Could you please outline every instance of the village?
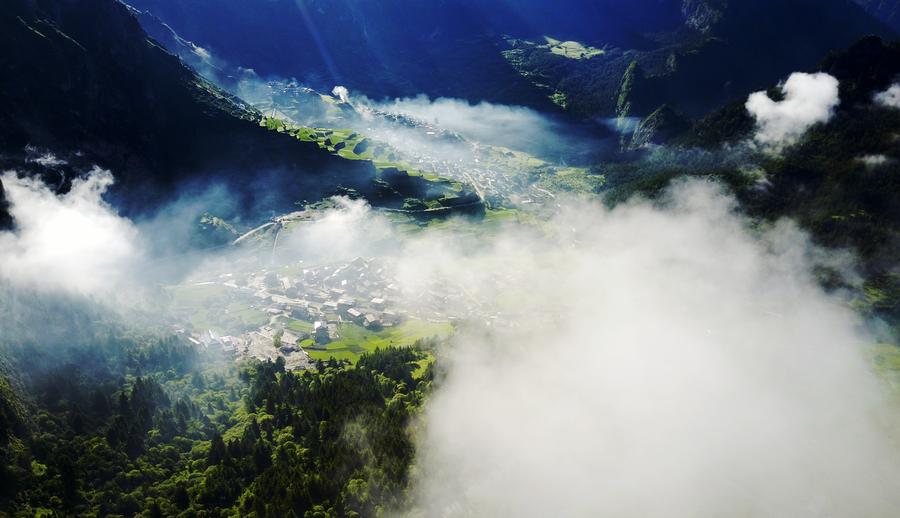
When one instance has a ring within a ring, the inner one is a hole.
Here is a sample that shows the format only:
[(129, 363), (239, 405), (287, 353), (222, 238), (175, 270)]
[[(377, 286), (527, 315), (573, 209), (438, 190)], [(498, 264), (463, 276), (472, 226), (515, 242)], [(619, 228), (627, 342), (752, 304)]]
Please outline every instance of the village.
[(174, 325), (176, 332), (186, 335), (190, 341), (199, 346), (219, 349), (236, 360), (250, 358), (273, 361), (279, 357), (284, 358), (286, 368), (294, 370), (310, 368), (315, 361), (310, 353), (329, 351), (329, 345), (342, 339), (342, 329), (364, 330), (375, 336), (408, 322), (447, 326), (459, 316), (448, 314), (446, 308), (458, 306), (450, 301), (465, 296), (462, 292), (445, 286), (440, 290), (430, 289), (404, 302), (397, 284), (389, 273), (391, 269), (380, 259), (356, 257), (353, 261), (304, 266), (302, 262), (281, 269), (256, 271), (244, 274), (223, 273), (213, 279), (191, 283), (192, 288), (221, 288), (230, 300), (237, 301), (247, 309), (266, 315), (262, 325), (229, 334), (210, 328), (201, 329), (181, 323)]

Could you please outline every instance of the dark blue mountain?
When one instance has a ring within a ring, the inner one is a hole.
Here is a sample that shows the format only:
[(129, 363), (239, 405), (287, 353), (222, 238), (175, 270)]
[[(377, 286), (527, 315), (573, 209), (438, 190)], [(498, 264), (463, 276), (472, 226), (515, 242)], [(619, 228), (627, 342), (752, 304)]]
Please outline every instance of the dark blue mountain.
[[(129, 0), (135, 8), (150, 12), (186, 40), (192, 41), (231, 65), (252, 68), (261, 76), (293, 77), (312, 87), (329, 89), (338, 83), (376, 98), (423, 94), (529, 105), (541, 108), (561, 107), (582, 118), (619, 115), (619, 100), (623, 93), (633, 115), (647, 115), (664, 103), (696, 117), (753, 88), (768, 84), (791, 71), (812, 67), (821, 56), (871, 33), (891, 38), (894, 32), (851, 0), (570, 0), (549, 2), (538, 0), (441, 0), (430, 2), (410, 0), (193, 0)], [(546, 36), (558, 42), (574, 41), (586, 51), (571, 55), (564, 45), (547, 44)], [(633, 62), (639, 65), (627, 91), (619, 91)]]
[[(112, 195), (116, 204), (127, 213), (152, 211), (170, 197), (183, 194), (186, 188), (203, 188), (212, 181), (226, 186), (239, 196), (238, 210), (253, 208), (254, 215), (292, 208), (297, 200), (314, 200), (334, 192), (339, 186), (367, 194), (376, 189), (374, 167), (368, 162), (344, 160), (321, 149), (316, 145), (259, 126), (260, 115), (240, 101), (205, 80), (147, 36), (128, 7), (114, 0), (7, 0), (0, 8), (0, 170), (14, 169), (26, 174), (44, 176), (64, 192), (72, 180), (96, 164), (112, 170), (117, 179)], [(68, 163), (49, 171), (27, 156), (35, 150), (50, 150)], [(12, 224), (0, 185), (0, 228)], [(97, 20), (104, 20), (100, 31)]]
[(900, 1), (896, 0), (855, 0), (861, 5), (870, 13), (874, 16), (880, 19), (889, 25), (895, 30), (900, 31)]

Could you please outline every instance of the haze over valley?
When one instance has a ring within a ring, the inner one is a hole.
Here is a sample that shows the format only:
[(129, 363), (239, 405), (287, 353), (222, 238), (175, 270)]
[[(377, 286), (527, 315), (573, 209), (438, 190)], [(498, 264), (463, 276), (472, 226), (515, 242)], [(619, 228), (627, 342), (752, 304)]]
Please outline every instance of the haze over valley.
[(331, 1), (10, 0), (0, 7), (0, 516), (362, 517), (487, 516), (893, 516), (900, 507), (900, 29), (895, 2), (782, 0), (500, 1), (339, 0)]

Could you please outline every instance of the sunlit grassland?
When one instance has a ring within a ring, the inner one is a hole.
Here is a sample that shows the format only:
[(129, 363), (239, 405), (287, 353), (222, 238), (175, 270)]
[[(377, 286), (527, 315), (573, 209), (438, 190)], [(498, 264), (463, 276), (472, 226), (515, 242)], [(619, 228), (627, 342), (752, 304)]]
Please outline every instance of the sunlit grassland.
[(589, 59), (606, 53), (605, 49), (588, 46), (576, 41), (561, 41), (547, 36), (543, 36), (551, 53), (571, 59)]
[(171, 298), (173, 311), (179, 315), (187, 315), (192, 328), (197, 332), (205, 331), (210, 329), (221, 334), (239, 333), (249, 329), (256, 328), (268, 322), (268, 316), (263, 312), (249, 306), (246, 302), (234, 299), (229, 288), (219, 284), (204, 284), (202, 285), (186, 285), (169, 287), (167, 290)]
[(338, 331), (339, 339), (326, 345), (323, 349), (306, 347), (307, 351), (313, 359), (326, 360), (333, 358), (337, 360), (347, 360), (354, 364), (362, 354), (373, 351), (378, 348), (401, 347), (413, 346), (417, 340), (435, 337), (440, 338), (447, 338), (452, 332), (452, 326), (448, 323), (436, 323), (419, 320), (409, 320), (397, 326), (387, 328), (377, 331), (370, 330), (353, 323), (340, 323)]

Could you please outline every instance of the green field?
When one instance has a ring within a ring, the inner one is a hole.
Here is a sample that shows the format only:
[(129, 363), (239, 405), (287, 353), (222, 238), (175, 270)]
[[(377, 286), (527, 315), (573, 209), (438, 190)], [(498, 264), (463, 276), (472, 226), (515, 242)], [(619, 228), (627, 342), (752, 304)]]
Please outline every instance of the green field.
[(602, 55), (606, 53), (605, 49), (597, 48), (585, 45), (576, 41), (563, 41), (557, 40), (546, 35), (544, 38), (551, 53), (571, 59), (589, 59), (593, 57)]
[[(307, 346), (306, 350), (314, 360), (326, 360), (332, 358), (339, 360), (348, 360), (354, 364), (363, 353), (373, 351), (377, 348), (412, 346), (416, 340), (437, 337), (443, 338), (449, 336), (452, 332), (452, 326), (447, 323), (434, 323), (418, 320), (410, 320), (400, 325), (377, 331), (373, 331), (352, 323), (344, 323), (339, 326), (339, 339), (328, 344), (325, 349), (311, 348)], [(421, 364), (419, 369), (424, 370), (426, 364)]]
[(209, 284), (205, 285), (187, 285), (171, 287), (167, 289), (172, 301), (172, 310), (178, 315), (187, 317), (194, 332), (201, 332), (211, 329), (220, 334), (239, 334), (245, 331), (264, 325), (269, 319), (268, 315), (254, 308), (250, 308), (245, 301), (235, 300), (229, 288), (218, 284)]
[(894, 344), (882, 343), (873, 346), (869, 348), (870, 357), (876, 371), (883, 380), (890, 385), (892, 391), (895, 396), (900, 397), (900, 347)]
[(286, 327), (287, 329), (295, 332), (304, 333), (311, 333), (313, 330), (313, 324), (302, 320), (291, 320)]

